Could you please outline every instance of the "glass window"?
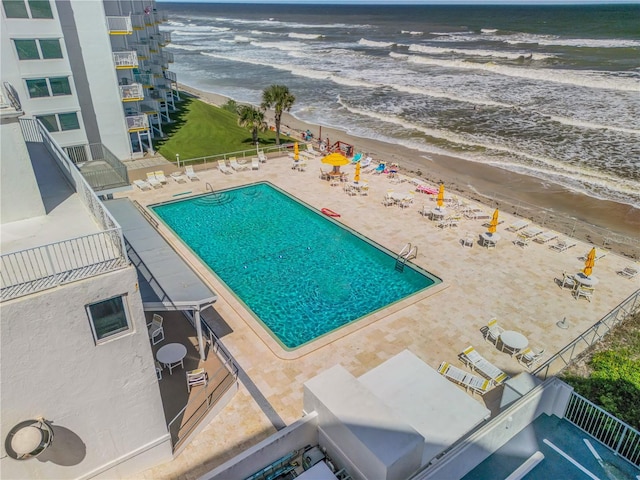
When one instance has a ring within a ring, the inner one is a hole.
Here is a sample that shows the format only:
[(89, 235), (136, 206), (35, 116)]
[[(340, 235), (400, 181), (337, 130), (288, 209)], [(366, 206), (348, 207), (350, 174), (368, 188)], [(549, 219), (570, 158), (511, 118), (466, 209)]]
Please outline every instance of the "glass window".
[(120, 296), (86, 306), (87, 307), (92, 327), (95, 336), (98, 341), (114, 335), (129, 329), (128, 321), (125, 309), (124, 297)]
[(71, 93), (70, 85), (67, 77), (53, 77), (48, 79), (51, 86), (51, 91), (53, 96), (66, 95), (70, 95)]
[(39, 41), (43, 59), (54, 59), (63, 58), (59, 40), (57, 39), (41, 39)]
[(31, 98), (45, 97), (50, 96), (48, 87), (46, 79), (32, 79), (30, 80), (26, 80), (27, 87), (29, 94)]
[(62, 131), (80, 129), (78, 118), (75, 112), (70, 113), (62, 113), (58, 115), (60, 126)]
[(41, 121), (46, 129), (50, 132), (56, 132), (59, 130), (56, 118), (56, 115), (46, 115), (42, 116), (37, 116), (36, 118)]
[(3, 5), (5, 12), (7, 18), (29, 18), (28, 14), (24, 0), (2, 0)]
[(31, 12), (31, 18), (53, 18), (53, 16), (49, 0), (28, 0), (29, 5)]
[(32, 39), (22, 40), (15, 39), (14, 43), (20, 60), (25, 60), (38, 59), (40, 58), (36, 44), (36, 40)]

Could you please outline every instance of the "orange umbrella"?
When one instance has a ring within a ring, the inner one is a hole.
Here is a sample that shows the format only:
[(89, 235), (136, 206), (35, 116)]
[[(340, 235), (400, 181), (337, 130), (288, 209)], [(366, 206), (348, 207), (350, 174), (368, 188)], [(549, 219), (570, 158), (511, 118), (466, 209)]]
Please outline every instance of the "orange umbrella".
[(297, 161), (299, 160), (299, 149), (298, 142), (295, 142), (294, 145), (294, 160)]
[(583, 270), (584, 275), (588, 277), (591, 275), (594, 264), (595, 266), (596, 253), (596, 249), (597, 248), (593, 247), (587, 256), (585, 263), (585, 267)]
[(496, 230), (498, 223), (498, 217), (499, 213), (498, 209), (496, 209), (493, 214), (492, 218), (490, 222), (488, 232), (492, 234), (496, 232)]
[(360, 178), (360, 168), (361, 170), (360, 162), (358, 162), (355, 167), (354, 182), (357, 183), (359, 182)]
[(442, 207), (444, 200), (444, 184), (440, 184), (437, 199), (437, 203), (438, 207)]

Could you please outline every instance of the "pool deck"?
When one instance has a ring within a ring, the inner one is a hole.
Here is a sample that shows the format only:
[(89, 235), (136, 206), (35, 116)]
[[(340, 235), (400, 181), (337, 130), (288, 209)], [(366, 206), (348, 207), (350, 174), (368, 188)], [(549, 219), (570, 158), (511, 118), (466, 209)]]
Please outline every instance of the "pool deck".
[[(525, 248), (514, 244), (518, 234), (506, 230), (516, 217), (501, 210), (498, 231), (502, 238), (493, 250), (478, 245), (478, 236), (486, 231), (485, 220), (462, 219), (457, 227), (443, 229), (419, 213), (425, 205), (429, 210), (436, 205), (434, 196), (416, 193), (414, 203), (408, 208), (382, 205), (386, 191), (406, 192), (415, 188), (410, 182), (394, 183), (385, 175), (363, 173), (360, 180), (369, 184), (368, 196), (349, 196), (341, 188), (319, 178), (320, 169), (329, 170), (319, 159), (309, 162), (306, 171), (292, 170), (289, 157), (271, 158), (257, 170), (246, 170), (226, 176), (211, 164), (208, 170), (196, 170), (201, 180), (178, 184), (171, 179), (163, 188), (150, 191), (135, 190), (116, 195), (127, 196), (145, 206), (205, 192), (208, 183), (217, 190), (266, 180), (318, 210), (325, 207), (341, 214), (339, 221), (392, 251), (399, 252), (408, 242), (418, 247), (418, 257), (412, 262), (444, 280), (438, 288), (399, 303), (299, 351), (283, 352), (235, 298), (165, 227), (160, 227), (174, 247), (220, 296), (214, 308), (227, 327), (221, 334), (221, 341), (253, 384), (249, 390), (243, 385), (231, 402), (184, 450), (175, 460), (138, 474), (135, 478), (195, 479), (275, 432), (280, 420), (288, 425), (302, 416), (302, 384), (334, 364), (340, 364), (357, 377), (407, 348), (435, 369), (444, 360), (464, 368), (456, 358), (465, 347), (472, 344), (484, 357), (512, 376), (525, 369), (515, 359), (484, 340), (481, 329), (494, 316), (505, 329), (519, 331), (528, 338), (530, 346), (545, 348), (544, 361), (590, 327), (640, 286), (640, 279), (628, 279), (616, 274), (632, 261), (610, 252), (596, 262), (593, 273), (601, 280), (591, 301), (574, 299), (569, 289), (563, 289), (553, 279), (562, 278), (562, 272), (576, 273), (584, 267), (584, 261), (577, 258), (588, 252), (592, 245), (576, 241), (577, 245), (561, 253), (533, 241)], [(497, 398), (490, 393), (476, 400), (495, 410)], [(255, 385), (271, 406), (267, 408), (250, 394)], [(464, 247), (461, 242), (469, 233), (475, 237), (473, 247)], [(555, 324), (566, 316), (568, 329), (559, 329)], [(341, 168), (353, 177), (353, 165)], [(484, 212), (492, 213), (495, 206), (483, 206)]]

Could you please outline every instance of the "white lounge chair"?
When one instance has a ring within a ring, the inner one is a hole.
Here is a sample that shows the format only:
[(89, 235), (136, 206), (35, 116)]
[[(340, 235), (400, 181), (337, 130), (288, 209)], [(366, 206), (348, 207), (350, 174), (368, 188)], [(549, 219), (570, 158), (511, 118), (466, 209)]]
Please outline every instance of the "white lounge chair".
[(252, 161), (251, 166), (252, 170), (259, 170), (260, 166), (260, 162), (258, 157), (252, 157)]
[(577, 243), (571, 240), (567, 239), (561, 239), (556, 242), (556, 244), (550, 246), (550, 248), (559, 252), (563, 252), (577, 245)]
[(525, 219), (520, 219), (509, 225), (510, 226), (506, 229), (515, 232), (517, 232), (527, 227), (530, 223), (531, 222)]
[(438, 372), (447, 378), (465, 387), (466, 390), (470, 390), (474, 393), (478, 392), (481, 396), (488, 391), (491, 386), (491, 381), (477, 376), (460, 369), (446, 362), (442, 362), (438, 368)]
[(524, 235), (518, 234), (516, 239), (513, 243), (518, 246), (524, 247), (528, 246), (531, 238)]
[(521, 235), (527, 238), (532, 239), (543, 233), (543, 229), (536, 227), (529, 227), (519, 232), (519, 235)]
[(538, 350), (536, 351), (528, 347), (516, 354), (516, 357), (520, 363), (524, 365), (529, 369), (530, 369), (541, 360), (544, 353), (545, 349)]
[(152, 189), (151, 185), (147, 182), (143, 180), (134, 180), (133, 182), (135, 186), (144, 191), (146, 190), (150, 190)]
[(315, 156), (313, 157), (320, 155), (320, 152), (316, 151), (313, 146), (312, 144), (306, 144), (306, 152), (310, 153), (311, 154)]
[(167, 183), (167, 179), (163, 171), (161, 170), (162, 171), (158, 171), (154, 172), (155, 178), (163, 184), (165, 184)]
[(187, 177), (181, 172), (174, 172), (170, 174), (170, 176), (171, 178), (178, 183), (186, 183), (187, 181)]
[(230, 165), (233, 170), (237, 171), (246, 170), (248, 167), (248, 165), (240, 164), (237, 161), (236, 157), (230, 157), (229, 160)]
[(473, 370), (476, 370), (496, 384), (499, 384), (509, 378), (507, 374), (487, 360), (475, 350), (473, 346), (468, 346), (460, 355), (460, 357), (463, 362)]
[(193, 169), (193, 166), (186, 166), (185, 169), (185, 174), (190, 181), (199, 180), (201, 180), (200, 179)]
[(261, 163), (265, 163), (267, 162), (267, 158), (263, 151), (262, 150), (258, 150), (258, 158)]
[(498, 325), (498, 322), (496, 318), (492, 318), (487, 324), (484, 328), (484, 339), (490, 341), (496, 345), (500, 336), (504, 331), (504, 329)]
[(538, 243), (545, 244), (549, 242), (558, 238), (558, 234), (556, 232), (550, 231), (546, 231), (535, 237), (534, 241)]
[(620, 275), (629, 278), (633, 278), (639, 274), (640, 272), (640, 267), (636, 266), (627, 266), (617, 273)]
[(226, 164), (224, 160), (220, 159), (222, 160), (218, 160), (218, 168), (222, 173), (227, 174), (232, 174), (233, 172)]
[(160, 188), (162, 187), (162, 183), (155, 177), (155, 173), (153, 172), (148, 172), (147, 175), (147, 182), (154, 188)]

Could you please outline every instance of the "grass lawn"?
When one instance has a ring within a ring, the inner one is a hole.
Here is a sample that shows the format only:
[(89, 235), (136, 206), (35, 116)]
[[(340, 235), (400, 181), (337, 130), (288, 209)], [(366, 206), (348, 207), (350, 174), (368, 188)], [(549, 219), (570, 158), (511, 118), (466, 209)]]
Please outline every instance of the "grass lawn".
[(574, 387), (576, 392), (605, 409), (610, 413), (624, 421), (636, 429), (640, 430), (640, 311), (616, 327), (601, 340), (585, 352), (583, 356), (564, 371), (560, 377), (567, 383)]
[[(154, 142), (154, 147), (156, 151), (169, 160), (174, 161), (178, 153), (181, 160), (254, 149), (251, 132), (247, 129), (237, 126), (237, 115), (218, 107), (210, 105), (183, 93), (183, 99), (178, 106), (178, 110), (170, 115), (174, 123), (163, 125), (163, 129), (167, 137)], [(262, 147), (275, 145), (275, 132), (271, 131), (259, 132), (259, 140)], [(283, 144), (294, 140), (281, 134), (280, 139)]]

